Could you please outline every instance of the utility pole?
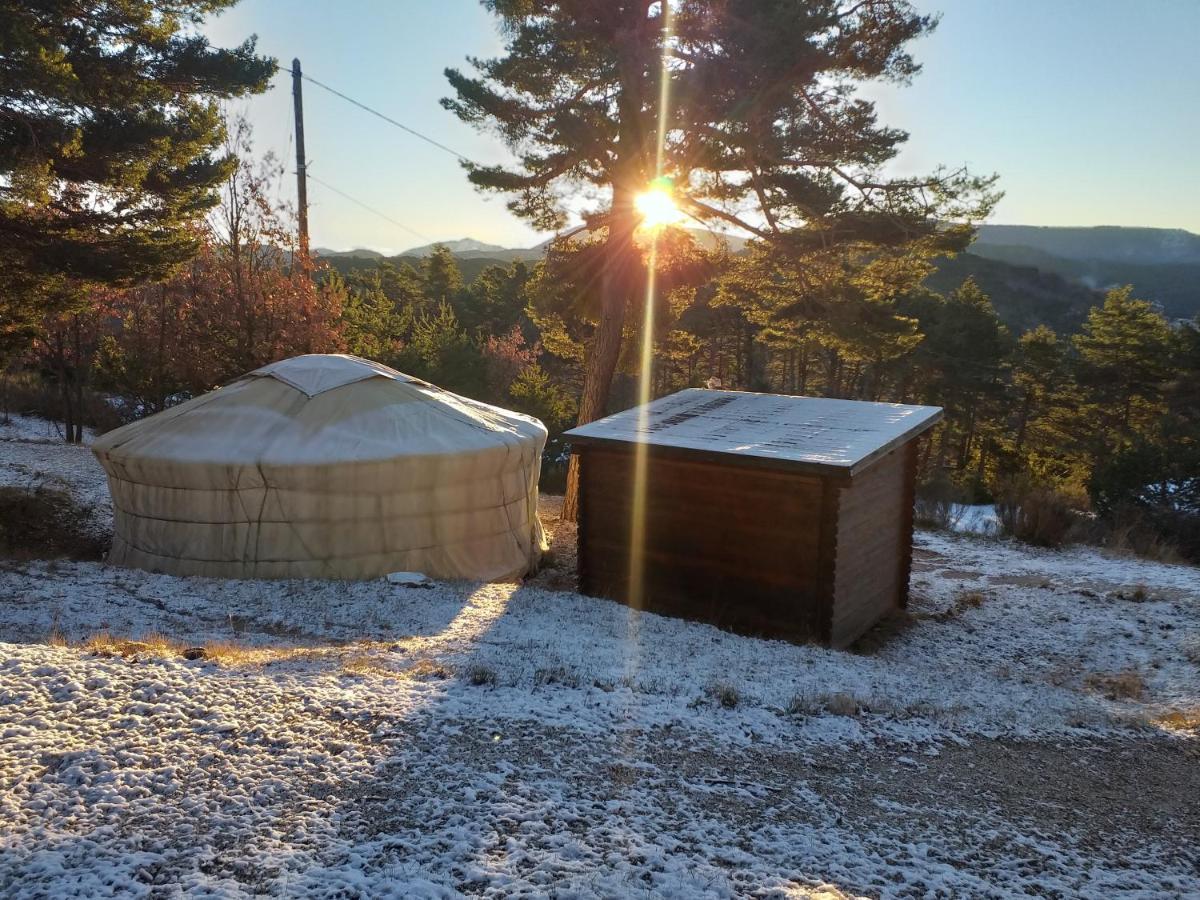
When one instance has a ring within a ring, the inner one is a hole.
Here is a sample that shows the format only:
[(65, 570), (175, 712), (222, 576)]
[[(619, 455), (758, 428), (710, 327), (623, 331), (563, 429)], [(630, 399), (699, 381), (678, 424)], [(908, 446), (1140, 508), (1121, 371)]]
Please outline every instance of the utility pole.
[(304, 143), (302, 85), (301, 64), (299, 58), (294, 58), (292, 68), (296, 147), (298, 220), (299, 240), (301, 254), (307, 259), (309, 252), (309, 240), (306, 181), (306, 161)]

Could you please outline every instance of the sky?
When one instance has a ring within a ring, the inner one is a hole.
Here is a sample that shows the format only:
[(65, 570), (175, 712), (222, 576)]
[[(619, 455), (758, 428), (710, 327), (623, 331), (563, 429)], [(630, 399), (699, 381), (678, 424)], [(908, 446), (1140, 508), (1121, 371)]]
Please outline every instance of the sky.
[[(921, 173), (939, 164), (998, 174), (1004, 195), (991, 222), (1036, 225), (1124, 225), (1200, 229), (1200, 0), (914, 0), (919, 9), (943, 16), (936, 32), (911, 47), (924, 69), (910, 86), (869, 86), (865, 94), (878, 102), (880, 122), (909, 131), (910, 142), (895, 162), (895, 174)], [(460, 122), (437, 102), (450, 91), (442, 70), (466, 65), (466, 56), (494, 56), (503, 48), (492, 18), (476, 0), (244, 0), (205, 28), (212, 41), (229, 45), (257, 33), (260, 52), (274, 56), (285, 68), (298, 56), (305, 73), (482, 163), (507, 160), (502, 142)], [(469, 237), (506, 246), (531, 246), (543, 238), (507, 211), (502, 197), (475, 191), (455, 158), (305, 81), (304, 90), (306, 153), (312, 175), (387, 216), (379, 217), (313, 180), (308, 183), (312, 245), (341, 249), (364, 246), (390, 253), (433, 241)], [(279, 74), (267, 94), (234, 104), (254, 125), (255, 150), (294, 160), (290, 74)], [(288, 180), (279, 190), (292, 199), (295, 185)]]

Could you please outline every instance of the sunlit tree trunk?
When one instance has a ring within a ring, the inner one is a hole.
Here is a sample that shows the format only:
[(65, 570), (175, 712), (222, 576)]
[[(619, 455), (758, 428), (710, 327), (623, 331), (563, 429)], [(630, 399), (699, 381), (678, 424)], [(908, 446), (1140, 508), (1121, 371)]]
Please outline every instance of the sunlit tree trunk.
[[(629, 302), (631, 258), (635, 250), (633, 246), (634, 217), (631, 189), (619, 185), (614, 191), (614, 203), (606, 251), (605, 269), (601, 286), (602, 293), (599, 317), (587, 363), (581, 398), (578, 422), (582, 425), (600, 418), (605, 414), (614, 374), (619, 360), (626, 308)], [(578, 457), (573, 455), (569, 461), (562, 519), (574, 522), (577, 518), (579, 480)]]
[[(635, 11), (629, 40), (620, 47), (621, 92), (618, 101), (620, 119), (617, 151), (618, 161), (613, 170), (612, 198), (601, 288), (600, 314), (587, 363), (580, 404), (579, 424), (586, 424), (605, 415), (613, 378), (619, 360), (626, 311), (630, 298), (636, 250), (633, 239), (637, 224), (634, 195), (646, 185), (647, 137), (653, 131), (644, 127), (643, 117), (647, 114), (646, 98), (648, 89), (645, 49), (637, 34), (645, 25), (642, 14)], [(564, 520), (575, 522), (578, 512), (579, 470), (578, 456), (573, 455), (569, 463), (562, 516)]]

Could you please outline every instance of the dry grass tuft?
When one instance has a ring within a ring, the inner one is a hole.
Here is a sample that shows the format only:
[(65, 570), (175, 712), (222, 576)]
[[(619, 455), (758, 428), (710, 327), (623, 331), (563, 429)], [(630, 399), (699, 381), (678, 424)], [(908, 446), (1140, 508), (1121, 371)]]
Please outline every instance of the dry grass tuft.
[(1194, 637), (1185, 641), (1183, 651), (1185, 658), (1194, 664), (1200, 667), (1200, 637)]
[(341, 668), (344, 673), (362, 676), (379, 676), (397, 678), (404, 677), (405, 673), (399, 671), (389, 666), (382, 660), (373, 656), (362, 654), (352, 655), (341, 659)]
[(1115, 591), (1110, 595), (1117, 599), (1138, 603), (1150, 601), (1157, 599), (1145, 584), (1138, 584), (1128, 588), (1123, 588)]
[(1101, 526), (1093, 539), (1114, 555), (1141, 558), (1168, 564), (1187, 564), (1188, 560), (1180, 551), (1179, 547), (1147, 522), (1144, 516), (1126, 514), (1118, 517), (1117, 522)]
[(148, 634), (138, 639), (116, 638), (106, 633), (101, 633), (90, 638), (82, 644), (82, 649), (95, 655), (105, 657), (173, 658), (182, 656), (185, 646), (179, 642), (160, 634)]
[[(263, 665), (280, 657), (281, 651), (270, 648), (248, 646), (237, 642), (213, 642), (203, 646), (203, 655), (197, 657), (230, 667)], [(185, 658), (189, 655), (185, 650)]]
[(1156, 725), (1170, 730), (1181, 731), (1193, 731), (1200, 730), (1200, 707), (1183, 710), (1174, 710), (1153, 720)]
[[(916, 616), (916, 618), (940, 622), (948, 622), (959, 618), (968, 610), (980, 608), (987, 599), (988, 594), (978, 591), (964, 591), (959, 593), (950, 607), (942, 611)], [(1048, 583), (1039, 586), (1047, 587)]]
[(418, 661), (402, 673), (406, 677), (422, 681), (434, 679), (441, 680), (447, 679), (453, 675), (453, 671), (450, 667), (431, 659), (425, 658)]
[(986, 598), (984, 593), (976, 591), (964, 592), (959, 595), (956, 602), (959, 609), (961, 610), (978, 608), (982, 606)]
[(1002, 533), (1027, 543), (1047, 547), (1061, 547), (1067, 542), (1077, 516), (1075, 510), (1086, 507), (1086, 499), (1049, 486), (1036, 483), (1026, 478), (1016, 478), (1005, 481), (998, 492), (996, 511), (1001, 524)]
[(494, 669), (483, 665), (475, 664), (468, 667), (465, 672), (465, 677), (468, 683), (474, 686), (496, 686), (498, 679), (497, 674)]
[[(559, 665), (549, 667), (539, 668), (534, 674), (534, 685), (539, 686), (558, 684), (574, 688), (579, 686), (580, 680), (576, 673), (564, 666)], [(607, 689), (611, 691), (612, 687), (610, 683)]]
[(787, 710), (790, 715), (811, 716), (826, 714), (848, 717), (856, 717), (864, 712), (864, 708), (857, 698), (846, 692), (834, 692), (812, 694), (800, 693), (792, 697)]
[(708, 690), (709, 696), (717, 702), (719, 706), (725, 709), (735, 709), (741, 702), (740, 692), (732, 685), (725, 683), (718, 682), (711, 685)]
[(1086, 687), (1101, 694), (1111, 701), (1128, 700), (1139, 700), (1144, 697), (1146, 689), (1145, 680), (1139, 672), (1133, 669), (1113, 674), (1093, 674), (1086, 677), (1084, 683)]
[(68, 644), (64, 639), (57, 646), (76, 646), (85, 652), (104, 657), (176, 658), (189, 661), (206, 661), (228, 667), (241, 667), (262, 666), (278, 662), (322, 659), (330, 654), (329, 648), (258, 647), (231, 641), (216, 641), (200, 646), (190, 645), (160, 634), (150, 634), (137, 638), (117, 637), (103, 631), (78, 644)]
[[(73, 646), (97, 656), (136, 658), (173, 658), (190, 661), (201, 661), (229, 668), (261, 667), (290, 663), (315, 663), (339, 666), (343, 672), (351, 674), (418, 678), (447, 678), (452, 674), (450, 669), (425, 658), (407, 670), (401, 671), (390, 665), (387, 659), (375, 655), (379, 650), (390, 651), (396, 648), (395, 642), (363, 642), (348, 648), (338, 645), (305, 647), (287, 646), (255, 646), (232, 641), (214, 641), (201, 646), (185, 644), (163, 635), (152, 634), (137, 638), (115, 637), (105, 632), (95, 635), (81, 643), (69, 643), (55, 631), (48, 639), (57, 646)], [(347, 655), (349, 648), (357, 652)]]
[(857, 717), (861, 711), (861, 707), (857, 699), (851, 694), (844, 692), (837, 692), (826, 696), (825, 707), (830, 714), (847, 717)]
[(57, 624), (57, 618), (52, 625), (47, 640), (47, 644), (52, 647), (61, 648), (69, 646), (69, 642), (65, 635), (60, 629)]

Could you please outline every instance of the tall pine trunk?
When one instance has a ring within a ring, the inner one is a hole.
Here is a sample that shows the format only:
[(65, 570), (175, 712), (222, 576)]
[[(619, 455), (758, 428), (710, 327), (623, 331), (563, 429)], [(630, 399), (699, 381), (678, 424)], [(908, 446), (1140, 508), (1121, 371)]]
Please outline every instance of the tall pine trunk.
[[(619, 186), (614, 191), (613, 214), (605, 250), (604, 273), (601, 282), (600, 313), (587, 362), (579, 410), (578, 425), (587, 424), (605, 415), (612, 381), (620, 355), (626, 309), (629, 301), (630, 281), (629, 275), (636, 250), (633, 245), (633, 234), (636, 224), (632, 203), (632, 193), (627, 186)], [(575, 521), (578, 513), (579, 465), (578, 455), (572, 455), (568, 465), (566, 489), (561, 517), (567, 521)]]
[[(637, 224), (634, 197), (647, 183), (647, 135), (652, 132), (645, 127), (646, 101), (649, 90), (646, 53), (655, 43), (645, 44), (644, 11), (636, 4), (627, 13), (630, 17), (628, 39), (618, 43), (621, 88), (617, 103), (619, 112), (617, 158), (612, 187), (612, 199), (601, 284), (600, 314), (585, 372), (578, 422), (581, 426), (604, 416), (613, 378), (619, 360), (626, 310), (633, 285), (631, 275), (636, 269), (636, 250), (633, 239)], [(578, 455), (572, 455), (568, 468), (566, 490), (561, 517), (567, 521), (576, 521), (578, 513), (579, 469)]]

